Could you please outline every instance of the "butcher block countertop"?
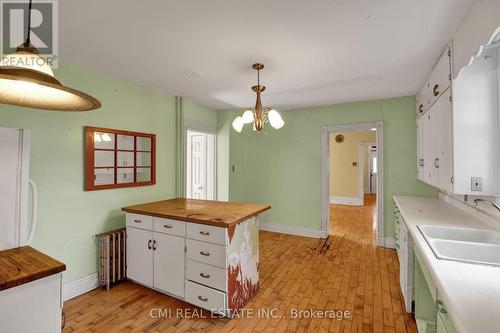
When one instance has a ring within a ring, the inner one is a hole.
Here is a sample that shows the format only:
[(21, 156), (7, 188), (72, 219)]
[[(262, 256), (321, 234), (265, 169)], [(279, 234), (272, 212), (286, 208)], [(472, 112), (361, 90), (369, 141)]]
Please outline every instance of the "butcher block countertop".
[(24, 284), (52, 275), (59, 273), (66, 270), (66, 265), (28, 246), (24, 246), (22, 247), (0, 251), (0, 291)]
[(167, 200), (154, 202), (121, 208), (124, 212), (134, 213), (190, 222), (210, 225), (227, 228), (270, 209), (270, 205), (240, 203), (203, 200), (198, 200), (181, 198)]

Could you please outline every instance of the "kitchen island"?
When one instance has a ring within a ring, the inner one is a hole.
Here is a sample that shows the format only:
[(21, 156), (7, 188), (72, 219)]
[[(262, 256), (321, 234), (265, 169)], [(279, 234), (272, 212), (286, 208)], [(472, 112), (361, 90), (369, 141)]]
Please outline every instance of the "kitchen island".
[(241, 309), (255, 296), (259, 287), (259, 223), (257, 218), (259, 214), (270, 209), (270, 205), (250, 204), (178, 198), (121, 208), (126, 212), (127, 240), (127, 278), (133, 281), (213, 312), (229, 316)]

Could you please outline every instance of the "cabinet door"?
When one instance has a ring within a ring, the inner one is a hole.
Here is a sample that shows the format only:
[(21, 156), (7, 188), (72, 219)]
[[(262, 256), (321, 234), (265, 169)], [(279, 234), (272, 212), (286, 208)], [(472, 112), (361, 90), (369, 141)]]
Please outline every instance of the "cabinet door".
[(433, 150), (436, 143), (433, 141), (432, 124), (433, 118), (431, 115), (431, 109), (422, 117), (421, 126), (422, 124), (422, 135), (423, 133), (422, 145), (423, 149), (422, 154), (424, 161), (423, 171), (423, 175), (422, 180), (427, 183), (432, 185), (433, 176), (434, 170), (433, 166), (434, 154)]
[(154, 245), (154, 286), (155, 288), (183, 298), (184, 296), (185, 268), (185, 238), (176, 236), (158, 233), (154, 233), (155, 240)]
[(152, 287), (153, 285), (153, 252), (152, 248), (153, 236), (153, 232), (146, 230), (129, 227), (127, 229), (127, 277), (144, 285)]
[(437, 144), (438, 150), (437, 158), (438, 178), (438, 187), (445, 191), (452, 192), (452, 184), (451, 179), (453, 175), (452, 150), (452, 104), (450, 100), (451, 92), (449, 88), (435, 104), (436, 114), (436, 121), (438, 124), (438, 140)]
[(424, 116), (417, 118), (417, 179), (424, 181), (424, 168), (425, 162), (423, 153), (424, 151), (424, 120), (426, 116), (424, 114)]
[(431, 74), (429, 79), (429, 83), (430, 103), (431, 105), (439, 99), (448, 88), (451, 83), (451, 50), (449, 46), (447, 46), (434, 68)]

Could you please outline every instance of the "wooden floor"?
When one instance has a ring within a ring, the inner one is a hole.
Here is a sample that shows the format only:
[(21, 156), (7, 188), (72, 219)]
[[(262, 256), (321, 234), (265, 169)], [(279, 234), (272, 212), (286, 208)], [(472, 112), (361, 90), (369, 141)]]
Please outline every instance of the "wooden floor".
[[(118, 284), (111, 291), (95, 290), (66, 302), (64, 308), (67, 319), (64, 333), (77, 332), (187, 332), (201, 331), (214, 332), (300, 332), (416, 332), (415, 322), (408, 315), (404, 314), (398, 282), (398, 264), (395, 250), (376, 247), (373, 226), (374, 198), (368, 196), (365, 207), (331, 205), (331, 236), (324, 240), (261, 231), (261, 270), (260, 274), (261, 288), (258, 294), (247, 307), (252, 313), (233, 319), (210, 318), (209, 314), (191, 305), (129, 282)], [(307, 310), (334, 310), (346, 317), (342, 320), (321, 318), (291, 319), (292, 309)], [(154, 319), (151, 314), (157, 314), (158, 309), (170, 309), (172, 315)], [(182, 312), (185, 316), (175, 316), (176, 308), (180, 311), (196, 311), (191, 313)], [(272, 311), (275, 318), (269, 318), (261, 311)], [(200, 318), (201, 314), (209, 318)]]

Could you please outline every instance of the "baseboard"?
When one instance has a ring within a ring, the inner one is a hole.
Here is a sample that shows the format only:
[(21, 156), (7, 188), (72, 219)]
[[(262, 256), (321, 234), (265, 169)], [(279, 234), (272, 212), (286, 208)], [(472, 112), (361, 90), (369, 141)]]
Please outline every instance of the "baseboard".
[(363, 205), (363, 198), (355, 197), (346, 197), (330, 196), (330, 204), (350, 205), (361, 206)]
[(318, 229), (306, 228), (298, 226), (291, 226), (278, 224), (264, 223), (260, 223), (260, 230), (275, 232), (280, 233), (293, 235), (310, 237), (319, 238), (326, 238), (326, 231)]
[(396, 248), (395, 244), (395, 240), (394, 238), (389, 236), (390, 237), (385, 236), (387, 237), (384, 237), (384, 247), (389, 248), (395, 249)]
[(65, 301), (85, 293), (98, 287), (98, 273), (94, 273), (63, 285), (63, 300)]

